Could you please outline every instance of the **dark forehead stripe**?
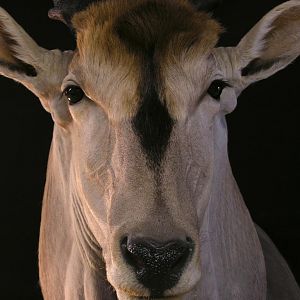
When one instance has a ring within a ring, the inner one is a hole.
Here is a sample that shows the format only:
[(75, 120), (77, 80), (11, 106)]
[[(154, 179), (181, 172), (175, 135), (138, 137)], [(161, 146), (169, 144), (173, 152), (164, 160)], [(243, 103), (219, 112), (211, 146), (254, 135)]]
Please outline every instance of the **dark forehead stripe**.
[[(119, 37), (127, 46), (130, 51), (141, 54), (139, 55), (148, 54), (152, 51), (163, 51), (165, 47), (169, 44), (170, 40), (176, 36), (183, 33), (187, 34), (189, 40), (201, 36), (201, 31), (202, 19), (198, 17), (197, 12), (191, 8), (193, 7), (180, 5), (177, 1), (164, 1), (150, 0), (142, 3), (136, 7), (126, 12), (117, 19), (115, 23), (116, 32)], [(185, 47), (179, 43), (178, 47)]]
[(142, 146), (152, 166), (159, 166), (161, 162), (168, 145), (174, 122), (169, 113), (164, 100), (160, 96), (163, 89), (159, 71), (160, 65), (159, 57), (173, 34), (187, 30), (188, 25), (186, 24), (187, 14), (181, 7), (163, 4), (149, 1), (126, 14), (119, 19), (116, 25), (116, 32), (120, 39), (127, 45), (128, 49), (141, 59), (141, 78), (139, 91), (141, 100), (139, 109), (133, 121), (133, 127), (139, 138)]
[(149, 59), (143, 64), (144, 68), (143, 77), (140, 86), (140, 93), (141, 101), (139, 109), (133, 121), (133, 127), (139, 138), (142, 146), (147, 156), (152, 167), (159, 166), (166, 150), (173, 126), (174, 121), (172, 120), (164, 103), (160, 98), (157, 89), (158, 86), (155, 66), (154, 62)]
[(204, 41), (205, 49), (213, 47), (217, 39), (220, 28), (216, 22), (211, 20), (209, 16), (203, 13), (197, 13), (195, 9), (186, 2), (182, 1), (168, 0), (145, 0), (136, 6), (128, 10), (122, 15), (117, 17), (114, 23), (113, 29), (113, 33), (126, 45), (129, 52), (134, 54), (134, 57), (140, 60), (141, 70), (141, 75), (139, 87), (140, 99), (140, 104), (139, 109), (133, 121), (133, 127), (139, 138), (142, 146), (152, 165), (159, 165), (167, 148), (171, 134), (174, 125), (174, 121), (169, 114), (163, 94), (164, 88), (162, 84), (160, 68), (167, 54), (169, 45), (171, 45), (172, 51), (170, 55), (179, 56), (196, 42)]

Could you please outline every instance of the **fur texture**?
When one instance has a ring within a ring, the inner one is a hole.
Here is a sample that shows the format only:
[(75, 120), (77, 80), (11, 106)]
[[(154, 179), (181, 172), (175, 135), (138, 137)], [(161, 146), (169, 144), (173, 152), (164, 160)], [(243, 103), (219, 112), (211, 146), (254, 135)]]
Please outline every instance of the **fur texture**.
[[(251, 83), (268, 77), (286, 66), (300, 54), (299, 34), (300, 0), (288, 1), (270, 12), (233, 48), (214, 48), (221, 30), (220, 25), (205, 13), (196, 11), (187, 0), (112, 0), (92, 4), (71, 19), (77, 35), (77, 50), (73, 52), (49, 51), (39, 47), (5, 11), (0, 8), (0, 73), (22, 83), (38, 96), (55, 121), (43, 205), (39, 252), (40, 280), (45, 300), (72, 300), (133, 300), (150, 297), (152, 293), (138, 279), (133, 269), (126, 263), (119, 244), (125, 237), (150, 239), (162, 243), (189, 238), (194, 244), (193, 254), (174, 286), (160, 293), (174, 300), (233, 300), (280, 300), (284, 297), (295, 300), (300, 298), (299, 288), (281, 256), (263, 232), (255, 227), (232, 174), (227, 151), (227, 130), (225, 116), (236, 108), (238, 94)], [(63, 93), (66, 87), (80, 86), (86, 95), (75, 105), (69, 105)], [(214, 80), (227, 81), (219, 99), (214, 99), (207, 90)], [(37, 77), (30, 76), (12, 65), (19, 65), (20, 61), (35, 68)], [(154, 158), (158, 161), (155, 168), (148, 162)]]
[[(75, 15), (72, 21), (77, 34), (77, 40), (80, 63), (86, 70), (80, 71), (91, 78), (84, 80), (89, 82), (96, 78), (101, 81), (103, 92), (103, 99), (110, 114), (116, 119), (131, 117), (137, 113), (139, 98), (138, 91), (141, 77), (142, 77), (145, 58), (152, 51), (151, 57), (155, 57), (158, 75), (163, 84), (159, 89), (158, 93), (163, 93), (164, 83), (164, 75), (159, 73), (164, 71), (168, 64), (172, 64), (172, 68), (178, 67), (177, 72), (179, 71), (183, 62), (196, 56), (201, 57), (205, 56), (215, 45), (221, 32), (221, 26), (204, 13), (198, 13), (184, 0), (174, 2), (170, 0), (158, 1), (137, 1), (127, 0), (92, 4), (88, 9)], [(170, 97), (166, 97), (167, 108), (175, 119), (182, 115), (182, 107)], [(109, 96), (113, 86), (118, 86), (118, 90), (123, 94), (123, 102), (117, 102)], [(93, 97), (92, 92), (99, 91), (96, 86), (86, 87), (87, 94)], [(117, 74), (113, 74), (107, 67), (107, 63), (116, 66)], [(110, 77), (106, 78), (107, 72), (112, 73)]]

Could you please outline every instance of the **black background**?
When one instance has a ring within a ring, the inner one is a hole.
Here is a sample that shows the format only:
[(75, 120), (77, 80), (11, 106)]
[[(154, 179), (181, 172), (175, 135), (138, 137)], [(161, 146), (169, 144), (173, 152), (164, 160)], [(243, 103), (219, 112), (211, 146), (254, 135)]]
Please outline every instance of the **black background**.
[[(299, 169), (300, 145), (299, 141), (300, 85), (300, 58), (286, 69), (269, 79), (249, 87), (240, 97), (238, 108), (228, 117), (230, 158), (234, 173), (254, 220), (268, 233), (288, 262), (299, 283), (300, 280), (300, 224)], [(19, 84), (4, 78), (0, 78), (1, 95), (0, 99), (1, 145), (1, 232), (1, 299), (41, 299), (38, 280), (37, 252), (41, 205), (47, 160), (53, 126), (50, 116), (42, 108), (38, 100), (32, 94)], [(61, 24), (48, 19), (47, 12), (52, 5), (51, 1), (45, 0), (0, 0), (0, 5), (10, 13), (41, 46), (48, 48), (73, 49), (74, 43), (68, 29)], [(217, 15), (227, 30), (221, 41), (221, 45), (234, 46), (241, 38), (268, 10), (285, 1), (265, 0), (240, 1), (236, 0), (225, 0)]]

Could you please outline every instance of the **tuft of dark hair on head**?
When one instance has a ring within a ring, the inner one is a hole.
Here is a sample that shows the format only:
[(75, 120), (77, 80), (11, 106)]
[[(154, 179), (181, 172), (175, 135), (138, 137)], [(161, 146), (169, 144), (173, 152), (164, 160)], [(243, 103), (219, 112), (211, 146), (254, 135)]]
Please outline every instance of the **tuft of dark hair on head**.
[(92, 3), (101, 1), (103, 0), (53, 0), (54, 6), (54, 8), (50, 9), (48, 14), (49, 18), (60, 21), (64, 23), (72, 29), (72, 25), (71, 22), (72, 18), (76, 13), (81, 11), (87, 8)]
[(205, 11), (211, 13), (212, 13), (221, 5), (222, 1), (223, 0), (189, 0), (193, 6), (195, 6), (197, 10), (200, 10)]

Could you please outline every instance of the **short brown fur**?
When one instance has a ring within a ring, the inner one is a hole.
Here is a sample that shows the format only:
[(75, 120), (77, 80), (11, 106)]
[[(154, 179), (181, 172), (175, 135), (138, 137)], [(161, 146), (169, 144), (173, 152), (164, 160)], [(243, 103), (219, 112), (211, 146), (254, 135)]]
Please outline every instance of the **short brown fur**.
[(36, 70), (31, 66), (23, 62), (17, 58), (16, 59), (16, 54), (14, 48), (17, 44), (17, 43), (5, 29), (5, 25), (0, 21), (0, 64), (1, 64), (7, 67), (13, 71), (16, 71), (24, 73), (29, 76), (36, 76)]
[[(298, 30), (300, 22), (299, 16), (300, 12), (300, 7), (292, 7), (283, 13), (273, 22), (271, 31), (267, 35), (265, 38), (266, 42), (265, 49), (266, 52), (263, 58), (268, 59), (269, 57), (280, 56), (279, 53), (284, 53), (281, 56), (288, 56), (292, 50), (289, 43), (284, 40), (289, 38), (289, 40), (293, 39), (295, 43), (295, 48), (299, 43), (299, 38), (300, 34)], [(272, 46), (276, 44), (276, 47)]]
[[(128, 0), (112, 1), (94, 3), (86, 10), (75, 15), (72, 21), (77, 34), (77, 41), (80, 59), (83, 67), (88, 66), (88, 72), (81, 71), (86, 74), (91, 72), (91, 68), (100, 73), (102, 68), (98, 67), (108, 60), (111, 68), (106, 70), (106, 76), (111, 76), (110, 71), (115, 67), (122, 68), (125, 73), (114, 79), (119, 83), (126, 78), (126, 85), (131, 84), (131, 90), (133, 94), (128, 94), (127, 87), (123, 103), (117, 103), (112, 100), (105, 98), (107, 109), (115, 112), (111, 113), (117, 118), (124, 116), (132, 116), (136, 113), (139, 101), (138, 90), (142, 76), (141, 65), (146, 56), (154, 56), (158, 70), (164, 69), (167, 61), (174, 60), (181, 61), (183, 56), (188, 55), (187, 59), (191, 60), (195, 56), (202, 56), (214, 47), (222, 30), (220, 25), (204, 12), (197, 12), (186, 0), (142, 0), (138, 1)], [(167, 101), (169, 111), (174, 114), (176, 104)], [(99, 74), (94, 74), (91, 79), (95, 78)], [(89, 90), (96, 90), (93, 88), (85, 87)], [(149, 54), (152, 50), (156, 53)], [(90, 81), (84, 78), (85, 82)], [(120, 91), (120, 85), (117, 90)]]

